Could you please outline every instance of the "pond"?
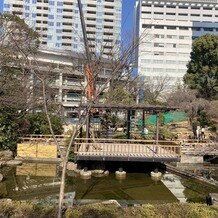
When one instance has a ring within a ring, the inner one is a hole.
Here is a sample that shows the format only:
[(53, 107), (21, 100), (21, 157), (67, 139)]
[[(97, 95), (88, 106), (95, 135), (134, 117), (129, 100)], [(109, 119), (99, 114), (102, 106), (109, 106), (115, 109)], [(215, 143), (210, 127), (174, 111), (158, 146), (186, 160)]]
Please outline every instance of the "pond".
[[(124, 205), (151, 203), (182, 202), (188, 201), (195, 202), (205, 202), (205, 198), (208, 193), (214, 192), (218, 192), (218, 188), (201, 183), (194, 180), (182, 178), (170, 173), (165, 173), (161, 181), (153, 181), (148, 173), (127, 173), (126, 179), (117, 179), (114, 173), (110, 173), (107, 177), (100, 177), (102, 178), (93, 177), (90, 179), (83, 179), (77, 174), (68, 171), (66, 182), (65, 204), (70, 205), (74, 203), (78, 203), (80, 204), (98, 201), (114, 199)], [(34, 201), (44, 203), (57, 203), (60, 183), (60, 173), (57, 165), (53, 164), (29, 163), (24, 163), (23, 165), (12, 168), (6, 167), (0, 169), (0, 173), (4, 174), (4, 180), (0, 184), (0, 198), (9, 198), (16, 200)]]

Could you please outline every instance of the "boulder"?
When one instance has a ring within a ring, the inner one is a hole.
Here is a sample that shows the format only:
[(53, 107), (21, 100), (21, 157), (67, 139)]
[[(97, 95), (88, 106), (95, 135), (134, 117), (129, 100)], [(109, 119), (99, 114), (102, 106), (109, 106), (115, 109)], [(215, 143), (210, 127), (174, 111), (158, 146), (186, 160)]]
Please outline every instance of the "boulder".
[(0, 174), (0, 181), (1, 183), (3, 179), (3, 175), (1, 174)]
[(90, 171), (81, 170), (80, 173), (81, 178), (86, 179), (90, 179), (92, 174), (92, 172)]
[(2, 198), (4, 199), (0, 199), (0, 203), (1, 202), (11, 203), (12, 201), (12, 199), (6, 198)]
[(103, 174), (104, 172), (104, 170), (99, 170), (95, 169), (97, 170), (92, 170), (92, 173), (95, 174)]
[(13, 166), (22, 165), (22, 161), (16, 160), (10, 160), (6, 162), (5, 165), (8, 166)]
[(0, 161), (0, 168), (4, 166), (5, 166), (5, 161)]
[(13, 152), (9, 150), (2, 150), (4, 151), (0, 151), (0, 160), (9, 160), (13, 159)]
[(68, 162), (67, 166), (67, 170), (70, 170), (75, 171), (76, 168), (77, 170), (77, 164), (76, 164), (72, 162)]

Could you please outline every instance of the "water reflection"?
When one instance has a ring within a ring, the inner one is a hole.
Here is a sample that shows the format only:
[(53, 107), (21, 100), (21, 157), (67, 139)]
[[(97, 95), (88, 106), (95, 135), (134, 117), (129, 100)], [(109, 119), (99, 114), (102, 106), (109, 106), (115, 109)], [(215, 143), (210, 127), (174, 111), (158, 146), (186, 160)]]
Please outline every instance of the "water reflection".
[(163, 176), (162, 180), (163, 184), (168, 188), (179, 201), (183, 203), (186, 202), (186, 198), (184, 192), (185, 188), (181, 182), (180, 179), (180, 177), (175, 175), (171, 173), (167, 173)]
[(36, 163), (24, 163), (20, 166), (17, 166), (16, 169), (16, 175), (26, 176), (30, 176), (47, 177), (56, 177), (57, 175), (57, 166), (56, 164), (52, 164)]
[[(157, 203), (168, 202), (185, 201), (196, 201), (194, 202), (204, 201), (206, 195), (210, 192), (218, 192), (218, 190), (210, 187), (205, 188), (205, 185), (199, 185), (194, 181), (181, 178), (172, 174), (165, 174), (162, 181), (153, 181), (149, 174), (141, 173), (127, 173), (126, 179), (121, 180), (117, 180), (113, 172), (106, 177), (93, 177), (86, 181), (76, 174), (71, 172), (66, 176), (66, 186), (65, 203), (69, 206), (76, 202), (79, 203), (86, 203), (92, 201), (96, 201), (114, 199), (123, 204), (130, 204)], [(4, 197), (19, 200), (39, 201), (42, 203), (57, 203), (60, 184), (60, 174), (58, 171), (58, 167), (54, 164), (24, 163), (23, 165), (15, 168), (8, 168), (0, 169), (6, 179), (0, 184), (0, 198)]]

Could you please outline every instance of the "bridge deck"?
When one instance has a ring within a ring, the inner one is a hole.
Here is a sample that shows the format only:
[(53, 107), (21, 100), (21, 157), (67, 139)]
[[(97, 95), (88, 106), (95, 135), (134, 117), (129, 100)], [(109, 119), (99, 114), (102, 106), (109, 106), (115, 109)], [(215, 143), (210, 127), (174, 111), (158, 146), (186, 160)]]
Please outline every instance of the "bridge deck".
[(75, 151), (77, 160), (94, 160), (117, 161), (141, 161), (146, 162), (155, 161), (159, 162), (160, 161), (178, 161), (180, 157), (180, 146), (174, 145), (163, 145), (145, 144), (145, 141), (129, 140), (121, 141), (123, 140), (105, 140), (102, 142), (101, 140), (85, 142), (83, 138), (81, 142), (76, 142)]

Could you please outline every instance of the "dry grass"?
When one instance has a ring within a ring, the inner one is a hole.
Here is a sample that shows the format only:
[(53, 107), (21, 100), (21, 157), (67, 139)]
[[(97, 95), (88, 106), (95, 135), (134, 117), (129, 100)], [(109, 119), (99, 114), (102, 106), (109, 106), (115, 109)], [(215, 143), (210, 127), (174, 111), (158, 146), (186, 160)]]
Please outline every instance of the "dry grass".
[[(114, 204), (107, 205), (99, 204), (75, 206), (68, 208), (64, 211), (63, 217), (68, 218), (131, 218), (133, 217), (138, 218), (146, 217), (149, 218), (210, 218), (214, 218), (218, 217), (218, 206), (207, 206), (203, 204), (194, 204), (188, 203), (184, 204), (176, 203), (172, 203), (170, 204), (158, 204), (154, 205), (148, 204), (143, 206), (122, 208)], [(34, 205), (36, 204), (13, 202), (0, 202), (0, 218), (51, 218), (56, 217), (56, 208), (52, 206)]]

